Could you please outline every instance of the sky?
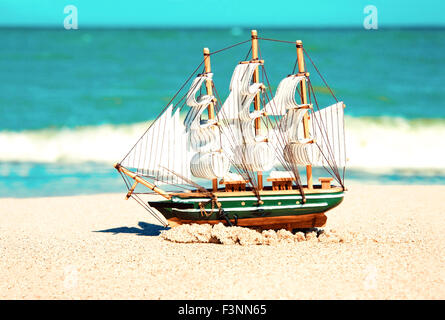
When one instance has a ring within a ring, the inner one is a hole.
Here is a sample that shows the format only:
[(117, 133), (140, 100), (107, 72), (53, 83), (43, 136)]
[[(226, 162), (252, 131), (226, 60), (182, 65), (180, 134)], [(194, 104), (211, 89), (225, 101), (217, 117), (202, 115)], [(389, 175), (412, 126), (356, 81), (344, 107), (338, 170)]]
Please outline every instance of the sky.
[(445, 0), (336, 0), (257, 0), (253, 1), (231, 0), (203, 0), (199, 1), (189, 0), (78, 0), (0, 0), (0, 26), (24, 26), (29, 27), (62, 26), (65, 18), (64, 8), (68, 5), (76, 5), (78, 12), (78, 28), (85, 27), (251, 27), (327, 27), (331, 26), (342, 27), (362, 27), (365, 16), (364, 9), (368, 4), (377, 7), (379, 27), (409, 26), (413, 27), (432, 26), (445, 26)]

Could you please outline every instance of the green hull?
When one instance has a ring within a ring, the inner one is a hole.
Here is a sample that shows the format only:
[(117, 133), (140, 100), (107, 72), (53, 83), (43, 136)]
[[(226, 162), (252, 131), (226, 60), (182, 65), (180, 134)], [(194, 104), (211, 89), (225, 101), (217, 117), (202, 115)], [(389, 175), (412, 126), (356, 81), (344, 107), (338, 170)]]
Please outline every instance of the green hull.
[[(343, 201), (344, 193), (343, 191), (334, 192), (330, 191), (325, 193), (320, 191), (312, 193), (306, 193), (306, 202), (302, 203), (302, 196), (298, 193), (281, 193), (277, 191), (272, 194), (261, 195), (261, 203), (251, 192), (237, 193), (232, 196), (228, 192), (217, 198), (228, 219), (242, 219), (266, 217), (277, 217), (301, 215), (323, 213), (337, 206)], [(213, 209), (209, 198), (192, 196), (187, 197), (183, 196), (174, 196), (169, 200), (148, 203), (157, 209), (164, 215), (166, 219), (175, 218), (188, 221), (189, 220), (203, 221), (204, 220), (222, 220), (221, 216), (218, 209), (215, 205)]]

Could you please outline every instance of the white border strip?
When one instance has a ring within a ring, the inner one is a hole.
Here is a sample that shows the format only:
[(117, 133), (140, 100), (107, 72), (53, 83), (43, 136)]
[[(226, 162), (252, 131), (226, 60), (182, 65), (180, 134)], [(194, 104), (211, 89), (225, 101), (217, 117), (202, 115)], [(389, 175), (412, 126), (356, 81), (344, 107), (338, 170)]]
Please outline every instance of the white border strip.
[[(224, 208), (224, 211), (254, 211), (259, 209), (264, 210), (292, 209), (296, 208), (317, 207), (323, 207), (328, 205), (327, 201), (322, 203), (306, 204), (302, 205), (298, 205), (276, 206), (267, 206), (253, 207), (231, 208)], [(200, 209), (184, 209), (172, 208), (173, 211), (190, 212), (199, 212), (202, 210)]]

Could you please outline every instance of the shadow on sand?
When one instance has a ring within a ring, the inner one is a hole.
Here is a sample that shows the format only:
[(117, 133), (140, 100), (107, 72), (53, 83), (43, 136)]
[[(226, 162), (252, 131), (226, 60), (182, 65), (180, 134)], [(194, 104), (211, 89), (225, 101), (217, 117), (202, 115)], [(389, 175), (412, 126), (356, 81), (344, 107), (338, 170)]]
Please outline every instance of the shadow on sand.
[(141, 228), (133, 227), (121, 227), (103, 230), (93, 231), (94, 232), (106, 232), (115, 234), (124, 233), (130, 233), (142, 236), (157, 236), (159, 235), (161, 231), (170, 229), (168, 228), (170, 227), (165, 227), (157, 225), (144, 222), (139, 222), (138, 225)]

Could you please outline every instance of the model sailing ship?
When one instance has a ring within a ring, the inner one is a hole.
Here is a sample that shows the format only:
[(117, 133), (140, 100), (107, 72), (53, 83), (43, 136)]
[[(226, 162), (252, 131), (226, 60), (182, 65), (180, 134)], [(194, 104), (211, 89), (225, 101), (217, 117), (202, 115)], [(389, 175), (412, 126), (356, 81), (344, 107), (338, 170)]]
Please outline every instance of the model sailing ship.
[[(203, 60), (183, 86), (124, 158), (114, 166), (123, 177), (128, 190), (126, 198), (134, 198), (163, 224), (173, 226), (186, 223), (220, 223), (266, 229), (323, 227), (328, 219), (324, 213), (340, 204), (344, 196), (345, 147), (343, 113), (344, 104), (335, 98), (336, 103), (320, 110), (305, 64), (304, 56), (306, 52), (301, 41), (292, 42), (260, 38), (254, 29), (249, 40), (212, 53), (205, 47)], [(275, 94), (272, 94), (262, 58), (259, 54), (258, 40), (295, 43), (297, 56), (294, 72), (281, 80)], [(211, 55), (250, 41), (251, 60), (238, 62), (232, 75), (229, 95), (223, 103), (220, 99), (212, 79), (210, 59)], [(319, 185), (313, 183), (312, 166), (323, 168), (331, 177), (319, 178)], [(194, 78), (189, 89), (176, 104), (171, 103), (196, 73), (204, 63), (204, 70)], [(156, 201), (152, 195), (146, 202), (142, 196), (155, 192), (161, 196)], [(135, 192), (138, 184), (148, 188), (147, 192)], [(266, 171), (271, 186), (264, 186), (263, 181)], [(304, 186), (300, 175), (302, 168), (306, 174), (306, 182)], [(167, 191), (163, 186), (175, 186), (180, 191)], [(188, 111), (184, 119), (179, 115), (182, 110)], [(211, 181), (211, 187), (204, 187), (205, 181)]]

